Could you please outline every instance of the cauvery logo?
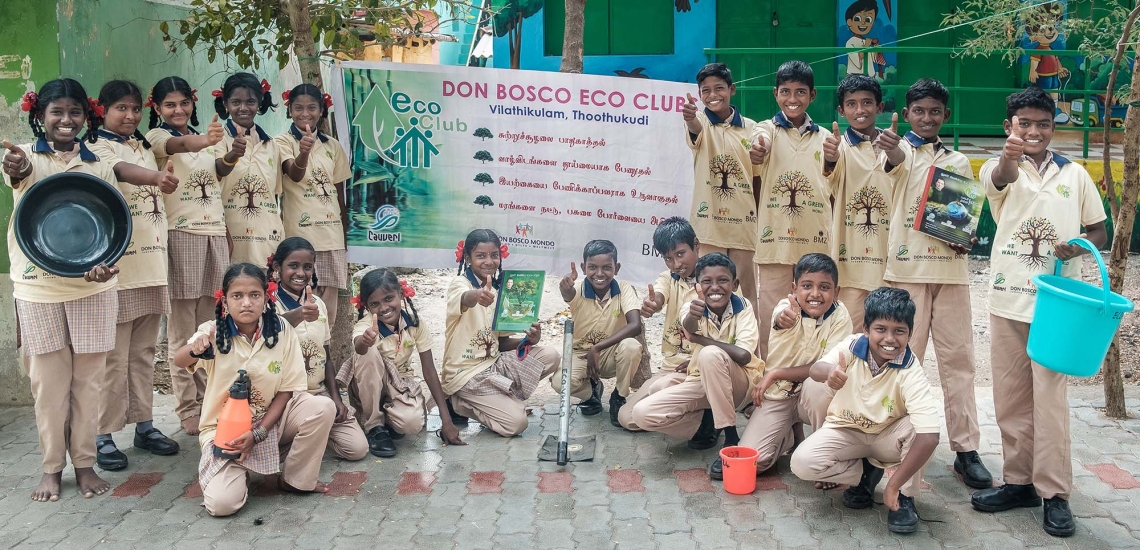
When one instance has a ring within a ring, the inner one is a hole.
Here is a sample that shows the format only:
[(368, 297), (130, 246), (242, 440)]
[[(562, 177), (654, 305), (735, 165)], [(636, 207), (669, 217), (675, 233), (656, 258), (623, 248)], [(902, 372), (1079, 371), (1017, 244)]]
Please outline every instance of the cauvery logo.
[(899, 257), (907, 255), (909, 251), (907, 245), (900, 245), (897, 252), (896, 256)]
[(398, 208), (392, 205), (383, 205), (375, 212), (375, 222), (369, 228), (379, 231), (393, 229), (398, 225), (400, 218), (400, 212)]
[(1006, 279), (1003, 274), (999, 272), (999, 273), (996, 274), (994, 282), (995, 285), (1000, 285), (1005, 283)]

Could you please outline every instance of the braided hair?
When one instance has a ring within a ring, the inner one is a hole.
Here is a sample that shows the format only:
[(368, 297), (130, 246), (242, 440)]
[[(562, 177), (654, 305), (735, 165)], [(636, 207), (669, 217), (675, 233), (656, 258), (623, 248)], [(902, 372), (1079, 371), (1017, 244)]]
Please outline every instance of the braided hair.
[(270, 93), (263, 92), (262, 84), (256, 75), (246, 72), (239, 72), (231, 75), (225, 80), (222, 89), (222, 96), (215, 98), (214, 106), (218, 116), (224, 120), (229, 119), (229, 114), (226, 108), (226, 102), (237, 89), (247, 88), (253, 96), (259, 99), (258, 115), (263, 115), (277, 106), (273, 101)]
[[(324, 96), (319, 88), (313, 84), (303, 83), (293, 88), (289, 93), (287, 104), (292, 104), (299, 96), (309, 96), (315, 100), (321, 108), (321, 120), (326, 119), (329, 113), (329, 108), (325, 101)], [(286, 112), (287, 118), (292, 118), (287, 108)]]
[(357, 305), (358, 319), (362, 319), (368, 310), (367, 303), (372, 294), (379, 290), (398, 292), (403, 297), (403, 301), (409, 313), (410, 321), (409, 325), (413, 327), (419, 326), (419, 320), (418, 313), (410, 297), (405, 295), (400, 281), (392, 270), (385, 268), (379, 268), (365, 274), (362, 278), (360, 284), (360, 292)]
[(177, 76), (170, 76), (160, 80), (152, 87), (150, 98), (154, 104), (150, 109), (149, 129), (157, 128), (160, 124), (159, 107), (168, 95), (176, 92), (182, 94), (191, 101), (190, 128), (195, 127), (199, 125), (196, 108), (195, 93), (186, 80)]
[[(99, 103), (108, 109), (116, 103), (124, 98), (131, 98), (136, 100), (141, 107), (143, 103), (142, 93), (138, 86), (133, 82), (128, 80), (111, 80), (104, 84), (99, 95)], [(141, 142), (145, 148), (149, 149), (151, 145), (146, 139), (137, 126), (135, 131), (131, 137)], [(101, 124), (105, 121), (101, 118), (100, 122)]]
[[(267, 258), (267, 267), (266, 271), (268, 280), (275, 280), (274, 276), (278, 270), (274, 266), (280, 267), (293, 252), (300, 250), (304, 250), (312, 252), (315, 260), (316, 252), (312, 244), (307, 240), (301, 237), (290, 237), (283, 240), (279, 245), (274, 254)], [(315, 266), (310, 284), (312, 290), (317, 289), (317, 275)]]
[(97, 139), (97, 133), (99, 122), (93, 107), (89, 102), (87, 93), (79, 82), (70, 78), (60, 78), (49, 81), (42, 86), (31, 103), (28, 118), (29, 125), (34, 135), (38, 138), (46, 138), (46, 134), (42, 119), (48, 107), (52, 102), (62, 99), (70, 99), (74, 101), (84, 110), (88, 129), (82, 139), (93, 144)]
[[(496, 248), (500, 248), (502, 244), (499, 236), (492, 229), (476, 229), (471, 231), (463, 242), (462, 256), (459, 261), (458, 274), (462, 275), (465, 269), (471, 265), (469, 259), (472, 252), (479, 244), (488, 243), (492, 243)], [(501, 278), (502, 272), (502, 264), (500, 260), (497, 278)]]
[[(215, 347), (220, 353), (228, 354), (231, 348), (232, 341), (229, 328), (229, 314), (224, 312), (225, 296), (228, 292), (230, 284), (237, 278), (243, 276), (252, 277), (260, 281), (262, 288), (268, 295), (268, 281), (265, 274), (260, 267), (248, 262), (233, 264), (226, 272), (223, 279), (222, 287), (223, 297), (217, 304), (215, 313), (216, 321), (216, 340)], [(274, 305), (267, 294), (265, 308), (262, 314), (261, 335), (264, 339), (266, 347), (273, 348), (277, 343), (282, 327)]]

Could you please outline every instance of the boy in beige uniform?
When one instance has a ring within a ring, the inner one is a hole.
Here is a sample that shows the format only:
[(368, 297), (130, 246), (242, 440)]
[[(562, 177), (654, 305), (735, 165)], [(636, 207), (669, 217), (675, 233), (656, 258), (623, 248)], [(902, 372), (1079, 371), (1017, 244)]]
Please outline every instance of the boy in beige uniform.
[(661, 432), (672, 437), (683, 438), (690, 437), (692, 424), (703, 415), (703, 409), (711, 409), (715, 431), (725, 433), (725, 447), (738, 444), (739, 438), (736, 429), (736, 413), (747, 401), (750, 389), (759, 379), (765, 363), (754, 353), (758, 331), (755, 318), (747, 301), (734, 293), (739, 286), (734, 266), (728, 257), (718, 252), (700, 257), (695, 270), (698, 281), (697, 298), (689, 303), (682, 321), (682, 327), (690, 336), (693, 352), (686, 379), (682, 382), (652, 394), (639, 402), (632, 411), (634, 422), (642, 429)]
[(1067, 244), (1071, 238), (1084, 237), (1098, 247), (1106, 243), (1105, 214), (1097, 188), (1083, 167), (1048, 149), (1053, 133), (1054, 100), (1042, 90), (1033, 86), (1007, 98), (1007, 140), (1001, 157), (987, 161), (979, 171), (997, 225), (991, 262), (990, 321), (995, 413), (1003, 444), (1003, 486), (974, 492), (971, 503), (978, 511), (995, 512), (1044, 504), (1043, 529), (1052, 536), (1072, 536), (1076, 526), (1067, 502), (1072, 489), (1072, 475), (1066, 376), (1031, 361), (1025, 349), (1036, 302), (1032, 276), (1052, 272), (1057, 259), (1065, 262), (1061, 272), (1065, 277), (1080, 278), (1080, 261), (1069, 261), (1085, 253), (1082, 247)]
[(945, 417), (951, 450), (955, 452), (954, 470), (967, 486), (978, 489), (992, 487), (992, 476), (978, 456), (980, 436), (975, 395), (975, 361), (967, 250), (933, 238), (913, 228), (918, 207), (925, 194), (927, 175), (932, 166), (963, 175), (973, 175), (969, 159), (964, 155), (947, 147), (937, 136), (944, 121), (949, 119), (949, 92), (940, 82), (922, 78), (908, 89), (903, 116), (912, 126), (900, 146), (905, 158), (902, 164), (887, 172), (895, 181), (885, 278), (891, 286), (907, 290), (916, 306), (915, 325), (909, 345), (921, 362), (926, 356), (927, 345), (932, 335), (943, 397)]
[(883, 468), (896, 467), (883, 493), (884, 504), (889, 508), (887, 523), (891, 533), (910, 533), (917, 530), (918, 520), (913, 501), (920, 489), (923, 468), (937, 446), (940, 428), (937, 403), (919, 362), (907, 345), (915, 307), (905, 290), (884, 287), (871, 292), (865, 302), (865, 333), (847, 336), (810, 369), (814, 381), (825, 383), (835, 392), (829, 406), (824, 424), (805, 440), (792, 455), (791, 470), (801, 479), (850, 485), (843, 495), (844, 506), (855, 509), (870, 508), (874, 503), (875, 488), (883, 476)]
[[(760, 472), (768, 470), (797, 443), (792, 428), (798, 423), (807, 423), (815, 427), (822, 425), (831, 394), (824, 385), (809, 379), (809, 369), (832, 346), (850, 334), (852, 323), (845, 305), (837, 301), (839, 269), (831, 258), (824, 254), (814, 253), (803, 256), (794, 268), (794, 285), (791, 294), (777, 305), (763, 377), (751, 394), (756, 406), (740, 439), (740, 445), (758, 449), (757, 468)], [(710, 467), (709, 474), (714, 479), (722, 479), (722, 464), (718, 458)]]
[(777, 72), (774, 94), (780, 110), (773, 119), (758, 123), (753, 130), (750, 160), (757, 165), (756, 174), (762, 180), (757, 195), (757, 233), (755, 261), (758, 266), (759, 292), (757, 301), (759, 332), (759, 356), (767, 356), (768, 337), (772, 321), (771, 313), (793, 283), (792, 268), (801, 256), (812, 252), (828, 253), (831, 239), (831, 191), (823, 175), (822, 145), (829, 132), (815, 124), (805, 111), (816, 96), (813, 71), (806, 63), (797, 60), (784, 63)]
[(870, 291), (882, 286), (890, 225), (889, 214), (894, 180), (884, 171), (884, 161), (897, 166), (903, 162), (903, 153), (899, 148), (900, 139), (897, 133), (897, 114), (893, 115), (891, 129), (880, 130), (874, 126), (876, 118), (883, 108), (881, 87), (873, 77), (853, 73), (842, 80), (837, 93), (838, 109), (850, 125), (845, 133), (840, 134), (838, 122), (833, 122), (833, 132), (824, 139), (824, 174), (828, 179), (835, 202), (832, 220), (832, 236), (831, 255), (838, 261), (840, 289), (838, 299), (848, 308), (855, 331), (861, 331), (863, 322), (863, 302)]
[[(582, 268), (586, 278), (576, 286), (577, 272), (575, 265), (571, 263), (571, 273), (560, 282), (561, 295), (569, 305), (574, 324), (574, 353), (570, 375), (571, 395), (581, 400), (579, 408), (583, 415), (589, 416), (601, 413), (602, 378), (615, 378), (615, 386), (609, 398), (611, 423), (620, 427), (618, 416), (630, 392), (631, 380), (640, 363), (644, 348), (638, 338), (642, 331), (639, 303), (631, 285), (615, 280), (621, 268), (616, 247), (609, 240), (592, 240), (584, 246)], [(551, 386), (560, 396), (565, 382), (560, 375), (551, 376)]]
[(687, 143), (694, 154), (695, 184), (690, 219), (704, 247), (702, 253), (720, 252), (728, 256), (738, 267), (742, 293), (756, 310), (756, 277), (752, 262), (755, 249), (756, 229), (755, 168), (748, 155), (755, 122), (742, 116), (737, 108), (729, 103), (736, 90), (730, 71), (724, 63), (711, 63), (702, 68), (696, 76), (701, 102), (706, 106), (700, 113), (691, 95), (682, 110), (688, 135)]

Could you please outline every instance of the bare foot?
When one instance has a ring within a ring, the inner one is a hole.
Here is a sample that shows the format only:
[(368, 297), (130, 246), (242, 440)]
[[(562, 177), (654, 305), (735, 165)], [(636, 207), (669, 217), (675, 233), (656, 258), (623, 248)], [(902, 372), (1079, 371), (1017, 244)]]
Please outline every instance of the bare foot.
[(187, 435), (196, 436), (200, 434), (199, 426), (200, 422), (200, 416), (195, 415), (181, 421), (181, 427)]
[(296, 488), (284, 481), (283, 475), (279, 475), (277, 479), (278, 488), (282, 491), (293, 493), (327, 493), (328, 489), (327, 486), (319, 482), (316, 485), (313, 489), (307, 491)]
[(831, 490), (837, 488), (840, 484), (836, 483), (824, 482), (820, 482), (816, 481), (814, 485), (816, 489), (818, 489), (826, 491)]
[(110, 484), (97, 475), (92, 467), (86, 468), (75, 468), (76, 479), (79, 486), (79, 491), (84, 498), (89, 498), (106, 493), (110, 488)]
[(41, 479), (38, 485), (31, 494), (31, 500), (38, 502), (53, 502), (58, 501), (60, 497), (61, 477), (61, 472), (53, 474), (44, 474)]

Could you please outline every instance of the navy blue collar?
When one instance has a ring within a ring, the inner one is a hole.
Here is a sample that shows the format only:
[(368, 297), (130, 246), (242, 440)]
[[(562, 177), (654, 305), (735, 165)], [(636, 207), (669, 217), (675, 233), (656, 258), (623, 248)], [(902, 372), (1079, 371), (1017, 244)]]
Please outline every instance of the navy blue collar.
[(290, 311), (299, 307), (302, 305), (299, 301), (293, 298), (289, 293), (279, 286), (275, 294), (275, 295), (285, 307), (286, 309)]
[[(597, 295), (594, 287), (590, 284), (588, 279), (583, 281), (583, 296), (588, 299), (597, 299)], [(615, 280), (611, 280), (609, 292), (611, 298), (618, 296), (620, 293), (620, 288), (618, 282)]]
[[(851, 344), (851, 349), (854, 355), (865, 362), (870, 363), (869, 339), (865, 335), (861, 335), (858, 339)], [(891, 368), (904, 369), (911, 367), (915, 362), (915, 358), (908, 344), (900, 364), (893, 360), (889, 361), (886, 366)]]
[(229, 331), (231, 338), (239, 335), (239, 331), (232, 317), (228, 316), (226, 318), (227, 320)]
[[(744, 300), (735, 294), (730, 294), (730, 304), (732, 312), (734, 316), (740, 314), (744, 310), (745, 304)], [(710, 311), (706, 304), (704, 315), (706, 318), (710, 316)]]
[[(832, 306), (823, 314), (820, 320), (825, 320), (829, 318), (836, 310), (837, 306), (835, 302), (833, 302)], [(809, 318), (811, 317), (806, 311), (801, 308), (801, 317)]]
[[(77, 139), (76, 141), (79, 145), (79, 150), (78, 157), (85, 162), (95, 162), (99, 161), (99, 157), (89, 150), (83, 141)], [(36, 153), (56, 153), (49, 143), (46, 138), (40, 137), (33, 146), (32, 151)]]
[[(172, 126), (162, 121), (159, 126), (159, 127), (169, 132), (172, 136), (177, 137), (181, 137), (184, 135)], [(200, 133), (193, 128), (194, 127), (187, 126), (187, 129), (191, 135), (197, 135)]]
[[(781, 110), (773, 117), (773, 121), (779, 126), (786, 129), (797, 129), (798, 127), (793, 124), (785, 115)], [(819, 126), (813, 121), (809, 127), (809, 131), (816, 132), (819, 130)]]
[[(730, 105), (733, 112), (729, 125), (743, 128), (743, 121), (738, 109), (737, 109), (735, 105)], [(704, 112), (711, 125), (717, 125), (726, 122), (712, 111), (706, 107)]]
[[(464, 268), (464, 275), (471, 285), (476, 288), (480, 288), (485, 285), (485, 281), (481, 281), (476, 277), (471, 268), (468, 266)], [(500, 288), (501, 281), (497, 278), (492, 277), (492, 287), (497, 290)]]
[[(377, 322), (377, 326), (381, 337), (387, 338), (397, 333), (388, 328), (386, 323), (381, 322)], [(412, 320), (409, 314), (405, 311), (401, 310), (401, 318), (404, 322), (405, 328), (415, 326), (417, 326)], [(396, 330), (400, 330), (399, 324)]]
[(127, 143), (125, 142), (134, 137), (130, 136), (123, 136), (105, 129), (101, 128), (97, 131), (97, 135), (101, 138), (120, 143)]
[[(858, 146), (861, 142), (869, 141), (860, 135), (854, 128), (849, 126), (846, 131), (846, 135), (848, 140), (852, 146)], [(877, 127), (876, 130), (882, 132)]]
[[(289, 130), (292, 136), (298, 141), (302, 139), (304, 134), (298, 129), (295, 123), (291, 124), (291, 125)], [(318, 138), (322, 143), (326, 143), (329, 137), (319, 130), (317, 130), (316, 134)]]
[(918, 148), (925, 144), (936, 145), (940, 143), (940, 140), (936, 138), (933, 140), (927, 140), (912, 131), (909, 131), (904, 134), (904, 137), (913, 147)]
[[(271, 138), (260, 126), (255, 123), (254, 128), (262, 142), (269, 141)], [(232, 137), (237, 137), (237, 129), (233, 124), (232, 119), (227, 121), (225, 127), (228, 134)]]
[(1058, 169), (1062, 169), (1065, 165), (1071, 162), (1071, 160), (1063, 156), (1056, 151), (1052, 151), (1052, 158), (1053, 162), (1057, 165)]

